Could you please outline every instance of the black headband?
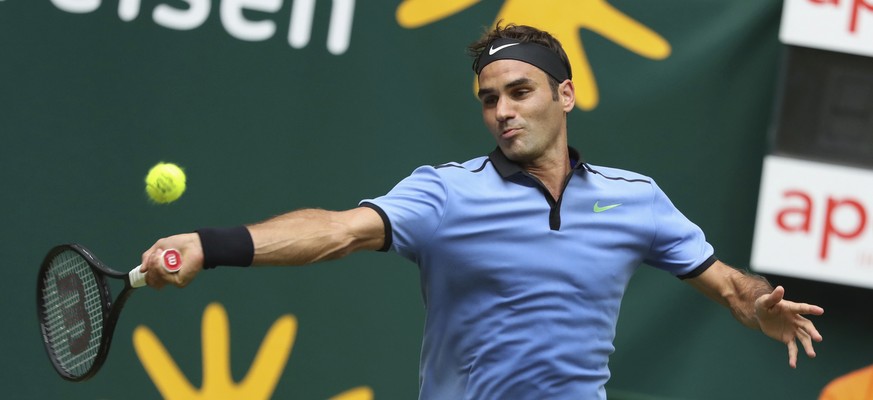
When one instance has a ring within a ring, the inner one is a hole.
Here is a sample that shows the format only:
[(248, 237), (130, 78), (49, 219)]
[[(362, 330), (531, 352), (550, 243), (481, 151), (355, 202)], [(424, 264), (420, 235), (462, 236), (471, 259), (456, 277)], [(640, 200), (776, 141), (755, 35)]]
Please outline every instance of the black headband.
[(491, 42), (488, 48), (483, 50), (472, 66), (477, 75), (490, 63), (498, 60), (509, 59), (520, 61), (530, 64), (542, 70), (560, 83), (567, 79), (571, 79), (570, 67), (564, 63), (556, 52), (544, 46), (530, 42), (521, 42), (515, 39), (499, 38)]

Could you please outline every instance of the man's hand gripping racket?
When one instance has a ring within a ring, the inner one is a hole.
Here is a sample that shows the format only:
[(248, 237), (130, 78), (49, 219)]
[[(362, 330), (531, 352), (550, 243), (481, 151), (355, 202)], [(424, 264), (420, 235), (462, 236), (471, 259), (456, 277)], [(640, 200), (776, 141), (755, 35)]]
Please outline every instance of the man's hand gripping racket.
[[(45, 349), (55, 369), (62, 378), (72, 381), (84, 381), (95, 375), (107, 357), (115, 326), (122, 308), (134, 289), (145, 285), (147, 272), (140, 272), (140, 265), (126, 273), (117, 271), (105, 265), (83, 246), (76, 244), (54, 246), (47, 254), (39, 270), (37, 286), (37, 312)], [(167, 249), (161, 253), (161, 262), (166, 272), (175, 273), (181, 269), (182, 261), (180, 252), (174, 249)], [(124, 280), (124, 288), (116, 299), (112, 299), (107, 277)]]

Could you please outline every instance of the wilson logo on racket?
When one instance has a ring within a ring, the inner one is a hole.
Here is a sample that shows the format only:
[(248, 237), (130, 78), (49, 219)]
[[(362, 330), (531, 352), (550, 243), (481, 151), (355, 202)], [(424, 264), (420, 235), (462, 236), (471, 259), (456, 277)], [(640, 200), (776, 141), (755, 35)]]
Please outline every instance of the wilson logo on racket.
[(161, 254), (163, 268), (169, 272), (176, 272), (180, 270), (181, 266), (181, 254), (175, 249), (168, 249), (163, 251), (162, 256)]
[(89, 342), (92, 337), (92, 327), (90, 318), (86, 309), (84, 300), (87, 296), (82, 280), (78, 275), (72, 273), (64, 277), (56, 279), (56, 289), (60, 303), (66, 305), (62, 310), (63, 328), (70, 334), (67, 338), (70, 354), (74, 355), (78, 355), (88, 350)]

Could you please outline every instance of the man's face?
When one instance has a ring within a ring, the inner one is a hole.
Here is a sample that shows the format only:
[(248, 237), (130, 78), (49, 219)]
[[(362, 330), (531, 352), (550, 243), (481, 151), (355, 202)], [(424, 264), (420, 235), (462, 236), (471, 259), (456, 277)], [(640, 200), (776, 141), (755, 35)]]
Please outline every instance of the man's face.
[(525, 62), (507, 59), (495, 61), (487, 65), (479, 74), (479, 89), (478, 96), (482, 104), (483, 120), (505, 155), (511, 160), (524, 165), (531, 165), (555, 151), (566, 152), (566, 119), (565, 114), (573, 108), (572, 102), (567, 101), (567, 84), (572, 92), (572, 82), (566, 81), (559, 86), (557, 100), (555, 99), (546, 74), (538, 68)]

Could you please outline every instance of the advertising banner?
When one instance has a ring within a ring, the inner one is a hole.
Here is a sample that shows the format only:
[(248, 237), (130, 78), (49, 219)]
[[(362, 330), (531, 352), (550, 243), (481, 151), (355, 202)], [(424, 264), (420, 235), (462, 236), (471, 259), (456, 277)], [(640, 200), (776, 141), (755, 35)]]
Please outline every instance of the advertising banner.
[(861, 55), (873, 56), (873, 3), (865, 0), (785, 0), (784, 5), (780, 33), (780, 38), (783, 43), (800, 46)]
[(868, 223), (873, 205), (873, 171), (829, 164), (770, 155), (765, 158), (757, 216), (751, 264), (756, 271), (864, 287), (873, 288), (873, 227)]

